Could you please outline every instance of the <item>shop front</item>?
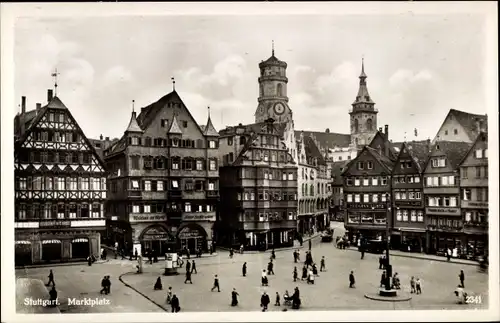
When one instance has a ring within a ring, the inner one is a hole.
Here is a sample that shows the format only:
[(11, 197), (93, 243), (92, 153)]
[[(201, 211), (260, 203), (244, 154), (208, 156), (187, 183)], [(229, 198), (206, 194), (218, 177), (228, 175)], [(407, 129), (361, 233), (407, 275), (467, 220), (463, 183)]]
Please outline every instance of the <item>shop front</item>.
[(21, 266), (28, 265), (32, 264), (32, 246), (31, 241), (21, 240), (17, 240), (19, 241), (15, 241), (15, 266)]
[(49, 240), (42, 240), (42, 244), (41, 257), (42, 261), (49, 262), (50, 262), (63, 259), (62, 258), (62, 244), (61, 240), (56, 239), (53, 239)]
[(161, 225), (157, 224), (148, 227), (143, 230), (139, 237), (140, 247), (135, 246), (139, 253), (143, 255), (148, 255), (150, 254), (158, 256), (164, 255), (165, 253), (175, 251), (177, 250), (175, 234), (171, 232), (165, 227)]
[(189, 250), (191, 254), (195, 254), (196, 250), (201, 250), (206, 253), (208, 247), (207, 242), (207, 234), (205, 230), (199, 225), (192, 223), (180, 228), (178, 235), (181, 250)]
[(73, 238), (71, 242), (71, 258), (74, 259), (85, 259), (90, 255), (91, 251), (89, 240), (88, 238)]

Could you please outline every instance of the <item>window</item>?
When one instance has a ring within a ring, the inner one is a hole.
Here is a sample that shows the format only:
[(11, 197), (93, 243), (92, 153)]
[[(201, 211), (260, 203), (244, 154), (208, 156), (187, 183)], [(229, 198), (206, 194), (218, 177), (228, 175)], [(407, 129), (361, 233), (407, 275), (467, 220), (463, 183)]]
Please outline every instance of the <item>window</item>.
[(454, 134), (457, 135), (458, 134), (458, 130), (456, 129), (454, 129)]
[(424, 222), (423, 212), (422, 211), (418, 211), (417, 214), (417, 221), (420, 222)]
[(288, 180), (294, 180), (294, 177), (292, 172), (288, 173)]
[(132, 213), (140, 213), (140, 206), (138, 205), (132, 205)]
[(363, 179), (363, 186), (369, 186), (369, 180), (370, 179), (367, 178)]
[(216, 142), (214, 140), (210, 140), (209, 143), (209, 148), (213, 149), (216, 148)]
[(449, 175), (451, 176), (448, 176), (448, 185), (453, 186), (455, 185), (455, 177), (453, 175)]
[(417, 217), (416, 212), (415, 210), (411, 210), (411, 214), (410, 212), (411, 217), (410, 218), (411, 222), (417, 222)]
[(69, 185), (69, 190), (75, 191), (79, 188), (77, 187), (78, 185), (78, 179), (76, 178), (70, 178)]
[(399, 182), (401, 183), (405, 183), (406, 181), (405, 177), (403, 176), (399, 178)]
[(406, 222), (408, 221), (408, 212), (407, 210), (403, 210), (402, 214), (403, 216), (403, 221)]
[(415, 199), (421, 199), (421, 192), (415, 192)]
[(353, 185), (353, 181), (352, 178), (347, 178), (346, 181), (346, 185), (348, 186), (352, 186)]
[(27, 183), (26, 178), (19, 178), (19, 189), (22, 190), (26, 190), (27, 186)]
[(445, 158), (436, 158), (432, 159), (432, 167), (436, 168), (439, 167), (445, 167), (446, 165)]
[(395, 198), (396, 200), (400, 200), (401, 198), (401, 193), (399, 192), (395, 192)]
[(363, 202), (367, 203), (370, 202), (369, 199), (369, 194), (363, 194)]
[(360, 180), (356, 178), (354, 181), (354, 185), (356, 186), (360, 186)]
[(57, 178), (57, 180), (58, 190), (62, 191), (65, 190), (65, 179), (61, 177)]
[(373, 203), (377, 203), (378, 201), (378, 194), (372, 194), (372, 201)]
[(89, 189), (89, 178), (81, 178), (81, 190), (88, 191)]
[(151, 213), (151, 206), (149, 205), (144, 205), (143, 208), (143, 213)]
[(139, 145), (139, 138), (135, 137), (132, 137), (131, 140), (131, 144), (134, 145)]
[(355, 202), (358, 203), (360, 202), (360, 194), (354, 194)]
[(189, 179), (186, 179), (185, 181), (185, 185), (184, 189), (187, 191), (193, 191), (194, 189), (194, 184), (193, 180)]
[(144, 190), (147, 191), (151, 191), (151, 182), (150, 180), (146, 180), (145, 182), (144, 180)]
[(445, 176), (441, 178), (441, 182), (442, 186), (448, 186), (448, 178), (449, 177)]
[(374, 186), (378, 186), (378, 179), (379, 178), (375, 177), (373, 178), (372, 179), (372, 185)]
[(415, 197), (415, 193), (413, 191), (409, 191), (411, 192), (408, 192), (408, 199), (413, 200)]
[(413, 176), (409, 176), (407, 179), (408, 184), (409, 183), (413, 183), (414, 177)]
[(439, 177), (433, 177), (433, 181), (432, 186), (439, 186)]
[(359, 170), (363, 170), (364, 168), (364, 163), (362, 162), (358, 162), (357, 165), (357, 167)]
[(162, 119), (161, 122), (161, 127), (166, 127), (168, 124), (168, 119)]
[(137, 190), (139, 189), (139, 181), (137, 180), (132, 180), (131, 183), (131, 188)]
[(131, 156), (131, 168), (134, 169), (139, 169), (139, 161), (140, 157), (138, 156)]
[(402, 200), (406, 200), (407, 198), (406, 191), (402, 191), (401, 194), (401, 198)]
[(190, 202), (186, 202), (184, 206), (185, 206), (184, 209), (185, 212), (192, 212), (191, 209), (191, 204)]
[(352, 194), (347, 194), (347, 202), (351, 203), (352, 201)]
[(387, 195), (384, 193), (382, 193), (381, 197), (381, 201), (384, 202), (388, 201), (387, 200)]
[(420, 177), (419, 176), (415, 176), (414, 179), (414, 183), (420, 183)]
[(203, 161), (201, 160), (196, 160), (196, 170), (203, 170)]
[(210, 160), (209, 163), (209, 170), (211, 171), (215, 171), (217, 167), (216, 162), (216, 160)]
[(381, 181), (381, 185), (384, 186), (388, 185), (387, 184), (387, 180), (388, 181), (387, 177), (382, 177)]
[(254, 201), (255, 199), (255, 192), (251, 192), (250, 195), (250, 200)]
[(483, 158), (483, 150), (479, 149), (478, 149), (476, 150), (475, 151), (475, 157), (479, 159)]
[(397, 222), (398, 221), (402, 221), (402, 214), (401, 210), (397, 210), (396, 215)]
[(180, 159), (179, 157), (176, 157), (172, 158), (171, 166), (172, 164), (172, 170), (178, 170), (179, 168)]
[(487, 152), (488, 154), (488, 149), (485, 149), (483, 155), (484, 158), (487, 158), (488, 156)]
[(450, 205), (448, 206), (452, 207), (456, 207), (457, 205), (457, 198), (455, 197), (450, 197)]
[(445, 135), (448, 135), (448, 130), (445, 130)]
[(367, 169), (373, 169), (373, 162), (369, 161), (367, 163)]
[(176, 189), (179, 188), (179, 184), (178, 180), (172, 180), (171, 183), (171, 187)]
[(432, 177), (426, 177), (426, 185), (428, 186), (432, 186)]

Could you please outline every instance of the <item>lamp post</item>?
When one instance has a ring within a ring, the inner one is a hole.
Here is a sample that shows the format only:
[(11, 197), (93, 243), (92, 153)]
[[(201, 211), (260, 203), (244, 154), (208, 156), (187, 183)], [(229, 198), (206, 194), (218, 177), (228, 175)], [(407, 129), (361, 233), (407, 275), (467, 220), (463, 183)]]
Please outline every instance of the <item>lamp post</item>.
[(390, 245), (389, 241), (390, 233), (389, 220), (391, 213), (391, 208), (389, 199), (389, 195), (390, 194), (386, 193), (386, 207), (387, 211), (386, 224), (386, 273), (387, 277), (385, 285), (385, 290), (390, 290), (391, 288), (392, 272), (392, 267), (390, 264), (390, 255), (389, 251)]

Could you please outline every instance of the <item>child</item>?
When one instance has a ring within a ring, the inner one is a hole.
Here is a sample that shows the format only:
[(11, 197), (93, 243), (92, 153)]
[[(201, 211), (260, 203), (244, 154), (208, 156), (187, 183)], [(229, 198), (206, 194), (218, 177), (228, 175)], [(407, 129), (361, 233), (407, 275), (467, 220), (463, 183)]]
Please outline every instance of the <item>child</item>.
[(421, 288), (421, 282), (419, 278), (417, 276), (416, 284), (415, 282), (416, 286), (416, 294), (420, 294), (422, 293)]
[(167, 304), (171, 304), (172, 296), (173, 296), (172, 292), (172, 288), (171, 285), (168, 289), (167, 294)]

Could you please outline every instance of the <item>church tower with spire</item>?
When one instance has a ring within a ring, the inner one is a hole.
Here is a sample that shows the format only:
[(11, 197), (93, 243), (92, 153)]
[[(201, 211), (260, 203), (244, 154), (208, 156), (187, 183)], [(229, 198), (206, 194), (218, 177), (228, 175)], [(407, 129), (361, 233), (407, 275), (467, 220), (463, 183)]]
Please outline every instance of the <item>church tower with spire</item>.
[(287, 63), (276, 58), (274, 48), (274, 43), (273, 41), (272, 53), (271, 57), (259, 64), (260, 73), (260, 77), (258, 78), (259, 88), (258, 106), (255, 115), (255, 122), (258, 123), (263, 122), (270, 118), (274, 119), (276, 122), (285, 123), (292, 122), (292, 112), (288, 105), (287, 88), (288, 79), (286, 73)]
[(377, 116), (378, 112), (375, 108), (375, 103), (370, 96), (368, 92), (366, 80), (367, 76), (364, 70), (364, 59), (362, 63), (361, 73), (359, 77), (360, 80), (358, 93), (355, 100), (352, 104), (352, 110), (348, 113), (350, 114), (351, 136), (351, 144), (356, 147), (359, 148), (370, 143), (377, 131)]

